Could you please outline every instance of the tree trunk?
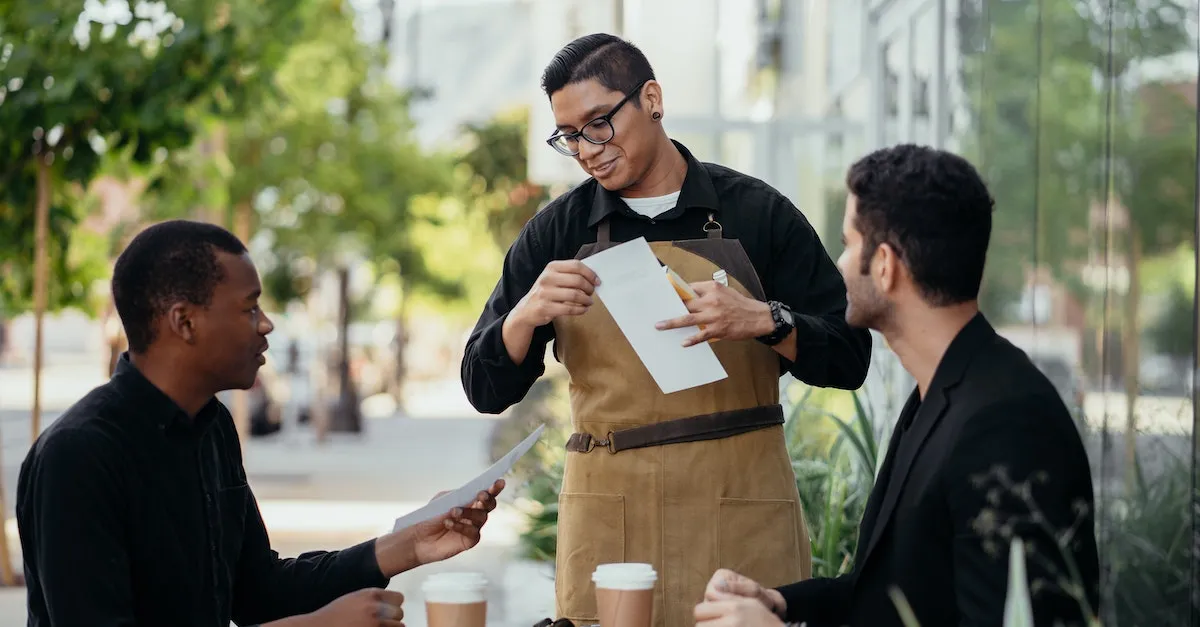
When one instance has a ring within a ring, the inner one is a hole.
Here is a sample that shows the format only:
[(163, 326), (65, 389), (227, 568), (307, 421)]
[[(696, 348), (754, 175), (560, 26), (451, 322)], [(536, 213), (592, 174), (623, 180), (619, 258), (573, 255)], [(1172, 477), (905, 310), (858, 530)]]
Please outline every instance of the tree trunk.
[(335, 431), (358, 433), (362, 431), (361, 418), (358, 405), (357, 392), (350, 374), (350, 355), (349, 328), (351, 318), (350, 287), (350, 270), (343, 266), (338, 271), (339, 295), (339, 340), (338, 369), (339, 397), (336, 412), (330, 428)]
[[(250, 436), (250, 422), (249, 393), (245, 390), (234, 390), (231, 411), (240, 440), (243, 446)], [(249, 201), (243, 200), (235, 206), (233, 218), (233, 233), (247, 246), (251, 236), (251, 206)]]
[(1140, 343), (1138, 318), (1140, 307), (1140, 284), (1138, 270), (1141, 259), (1141, 248), (1140, 235), (1136, 226), (1132, 224), (1129, 231), (1130, 243), (1127, 259), (1129, 270), (1129, 279), (1123, 329), (1125, 334), (1122, 343), (1126, 415), (1125, 442), (1125, 461), (1127, 485), (1132, 488), (1138, 478), (1136, 474), (1138, 429), (1136, 408), (1139, 391)]
[(37, 194), (35, 220), (34, 299), (35, 329), (33, 399), (31, 422), (31, 443), (40, 434), (41, 418), (41, 380), (44, 352), (44, 319), (47, 306), (48, 278), (48, 258), (47, 243), (49, 210), (51, 199), (51, 177), (50, 164), (43, 155), (37, 162)]

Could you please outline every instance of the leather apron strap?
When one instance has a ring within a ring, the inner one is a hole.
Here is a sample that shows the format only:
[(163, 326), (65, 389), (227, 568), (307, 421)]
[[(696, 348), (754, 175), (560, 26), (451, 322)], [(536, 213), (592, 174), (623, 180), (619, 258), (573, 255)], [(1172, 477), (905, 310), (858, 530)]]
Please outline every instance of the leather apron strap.
[(785, 423), (782, 405), (775, 404), (730, 411), (726, 411), (672, 420), (608, 433), (606, 438), (597, 438), (587, 433), (574, 433), (569, 438), (565, 448), (570, 452), (587, 453), (598, 447), (605, 448), (613, 454), (624, 450), (725, 438)]
[[(607, 248), (611, 243), (611, 227), (609, 217), (607, 216), (597, 224), (597, 243), (601, 249)], [(708, 239), (716, 239), (718, 240), (722, 238), (722, 226), (715, 220), (715, 212), (708, 213), (708, 220), (703, 228)]]

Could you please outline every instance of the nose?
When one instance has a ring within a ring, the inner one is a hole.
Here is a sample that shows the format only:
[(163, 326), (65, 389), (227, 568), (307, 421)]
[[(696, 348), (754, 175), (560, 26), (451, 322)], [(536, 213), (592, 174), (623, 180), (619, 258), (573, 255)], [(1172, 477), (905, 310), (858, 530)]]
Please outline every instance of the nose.
[(268, 316), (264, 312), (259, 319), (259, 326), (258, 331), (261, 335), (265, 336), (269, 334), (274, 330), (275, 326)]
[(589, 161), (597, 157), (604, 151), (604, 145), (596, 145), (581, 138), (578, 144), (579, 150), (579, 159), (585, 162)]

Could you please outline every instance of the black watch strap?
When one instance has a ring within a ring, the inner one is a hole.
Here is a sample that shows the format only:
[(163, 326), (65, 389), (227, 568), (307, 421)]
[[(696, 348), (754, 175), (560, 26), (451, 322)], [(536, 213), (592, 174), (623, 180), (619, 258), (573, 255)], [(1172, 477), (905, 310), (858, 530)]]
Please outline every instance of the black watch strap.
[(775, 325), (774, 331), (766, 335), (755, 338), (759, 341), (769, 346), (774, 346), (778, 344), (782, 341), (791, 333), (794, 328), (793, 316), (790, 310), (785, 305), (778, 301), (767, 301), (770, 308), (772, 319)]

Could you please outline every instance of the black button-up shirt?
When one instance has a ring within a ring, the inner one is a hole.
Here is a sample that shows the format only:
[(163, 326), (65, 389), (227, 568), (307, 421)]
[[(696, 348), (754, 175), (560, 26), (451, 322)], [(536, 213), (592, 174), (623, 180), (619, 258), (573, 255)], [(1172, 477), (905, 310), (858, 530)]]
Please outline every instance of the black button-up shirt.
[(850, 328), (845, 321), (846, 291), (841, 275), (806, 218), (786, 197), (762, 181), (719, 165), (698, 162), (684, 146), (676, 142), (689, 167), (675, 208), (651, 219), (632, 211), (619, 196), (590, 179), (548, 204), (525, 225), (506, 255), (500, 279), (469, 338), (462, 363), (461, 377), (468, 400), (481, 412), (499, 413), (522, 399), (544, 370), (545, 346), (555, 338), (552, 324), (537, 328), (527, 358), (518, 366), (509, 357), (502, 338), (503, 320), (529, 290), (549, 262), (574, 258), (581, 246), (597, 241), (596, 225), (608, 217), (613, 242), (645, 237), (647, 241), (702, 239), (710, 211), (723, 226), (723, 237), (738, 239), (758, 273), (768, 300), (779, 300), (796, 313), (797, 362), (781, 364), (798, 379), (815, 386), (856, 389), (865, 381), (872, 344), (868, 331)]
[(228, 410), (215, 398), (192, 419), (122, 356), (112, 379), (75, 404), (40, 436), (20, 468), (16, 508), (27, 581), (30, 627), (161, 627), (226, 627), (232, 621), (244, 626), (314, 611), (347, 592), (388, 583), (378, 568), (373, 540), (342, 551), (310, 553), (284, 560), (271, 550), (266, 530), (244, 472), (237, 432)]

